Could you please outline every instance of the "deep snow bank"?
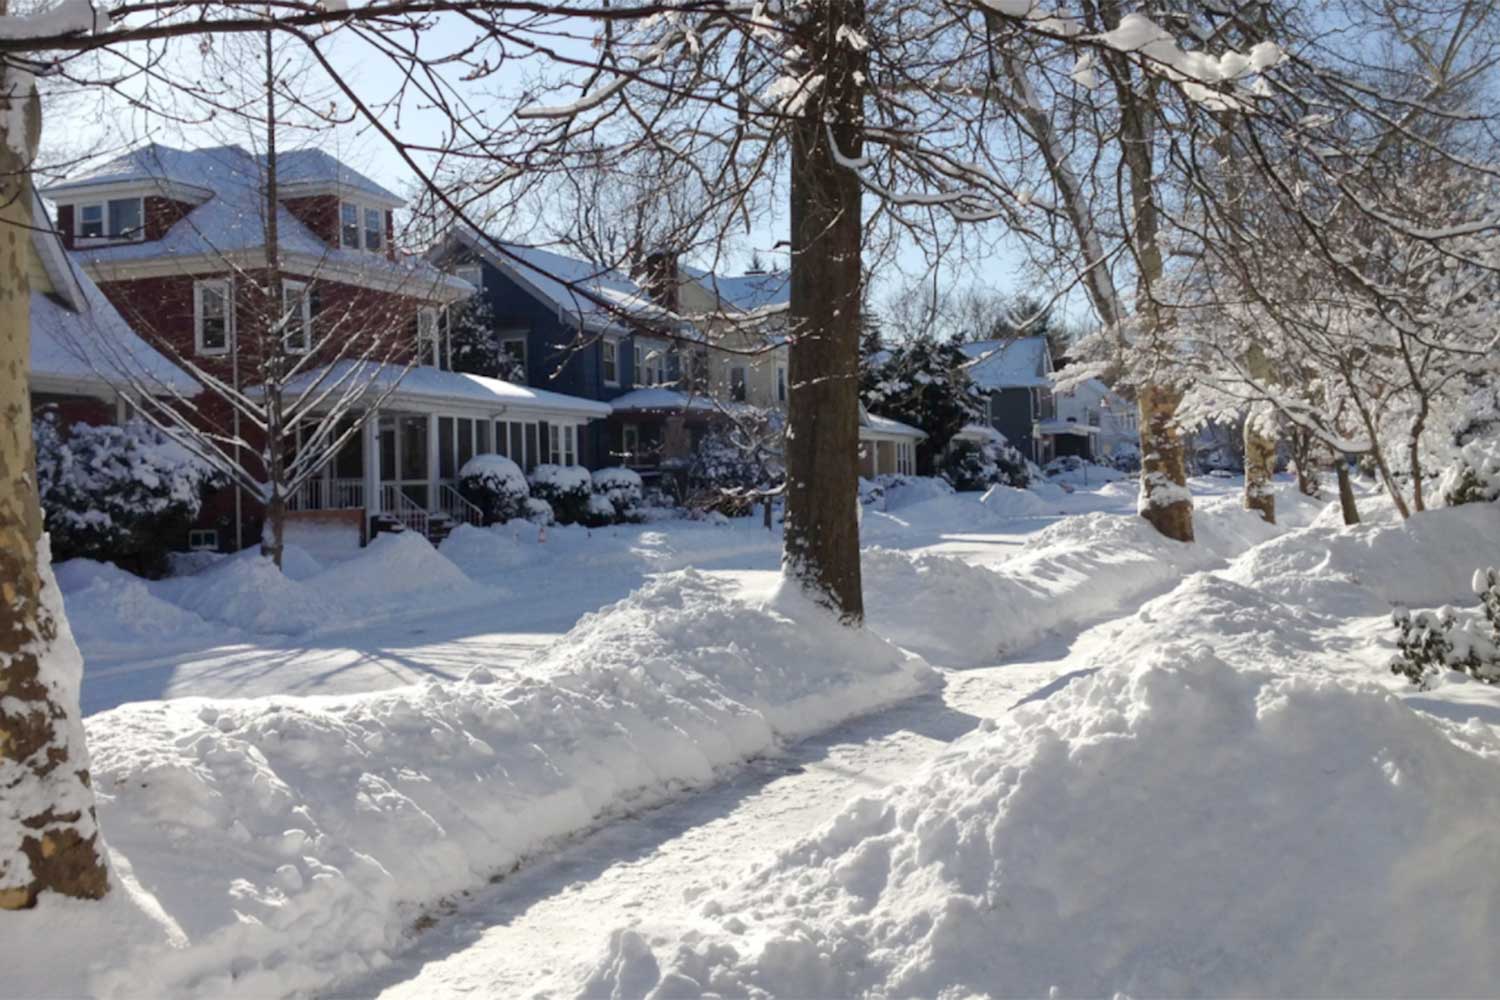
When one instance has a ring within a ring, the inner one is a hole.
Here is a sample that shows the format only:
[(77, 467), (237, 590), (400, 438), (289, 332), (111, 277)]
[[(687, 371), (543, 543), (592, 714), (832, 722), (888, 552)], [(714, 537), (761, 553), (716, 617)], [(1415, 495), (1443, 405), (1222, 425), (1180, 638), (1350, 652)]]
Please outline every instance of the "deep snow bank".
[[(1258, 546), (1222, 574), (1195, 574), (1129, 618), (1097, 630), (1074, 647), (1078, 675), (959, 743), (906, 788), (854, 802), (824, 829), (783, 853), (750, 881), (707, 900), (703, 924), (656, 939), (621, 928), (588, 987), (589, 995), (931, 996), (1070, 994), (1197, 995), (1489, 995), (1500, 978), (1500, 957), (1490, 944), (1500, 929), (1500, 873), (1489, 860), (1500, 847), (1500, 737), (1482, 719), (1497, 717), (1494, 690), (1473, 684), (1416, 697), (1394, 685), (1350, 607), (1373, 607), (1381, 622), (1387, 598), (1445, 594), (1495, 552), (1494, 510), (1436, 510), (1401, 524), (1302, 532)], [(1354, 566), (1380, 570), (1378, 583), (1353, 579)], [(1399, 584), (1405, 565), (1418, 552), (1427, 558)]]
[(716, 931), (656, 956), (633, 931), (619, 931), (588, 992), (593, 995), (677, 997), (759, 990), (770, 996), (1043, 995), (1056, 986), (1064, 995), (1468, 995), (1489, 994), (1500, 977), (1500, 955), (1492, 948), (1500, 874), (1489, 861), (1500, 847), (1496, 765), (1462, 750), (1387, 693), (1323, 678), (1236, 671), (1198, 642), (1164, 646), (1147, 663), (1082, 679), (955, 748), (915, 785), (888, 797), (858, 800), (818, 834), (782, 855), (751, 883), (706, 905)]
[(875, 547), (863, 551), (866, 608), (872, 628), (935, 662), (959, 667), (993, 663), (1006, 653), (1032, 644), (1053, 628), (1106, 614), (1191, 572), (1209, 568), (1276, 534), (1279, 529), (1240, 509), (1236, 498), (1219, 498), (1201, 504), (1195, 516), (1196, 543), (1182, 544), (1163, 537), (1139, 516), (1098, 513), (1070, 516), (1039, 531), (1011, 558), (997, 567), (979, 567), (953, 556), (911, 553)]
[(913, 694), (936, 682), (933, 671), (876, 637), (843, 629), (827, 613), (791, 598), (756, 607), (733, 599), (729, 586), (690, 571), (660, 578), (624, 600), (584, 619), (547, 654), (549, 679), (496, 675), (477, 664), (465, 680), (348, 699), (179, 700), (126, 706), (88, 719), (101, 823), (125, 888), (81, 924), (95, 940), (76, 950), (70, 976), (30, 951), (49, 941), (76, 941), (63, 922), (79, 919), (79, 909), (59, 903), (12, 919), (0, 947), (8, 988), (22, 994), (92, 990), (108, 996), (278, 996), (319, 989), (382, 964), (424, 903), (483, 881), (559, 836), (580, 830), (607, 815), (713, 779), (716, 769), (774, 751), (780, 741)]

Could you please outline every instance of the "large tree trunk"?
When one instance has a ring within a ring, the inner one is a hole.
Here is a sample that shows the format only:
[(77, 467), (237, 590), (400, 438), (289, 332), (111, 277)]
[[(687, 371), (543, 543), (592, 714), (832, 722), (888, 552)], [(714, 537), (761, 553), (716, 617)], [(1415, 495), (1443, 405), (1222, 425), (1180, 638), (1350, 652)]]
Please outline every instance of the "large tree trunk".
[(1175, 417), (1182, 393), (1161, 385), (1146, 385), (1139, 390), (1138, 401), (1142, 450), (1141, 489), (1138, 510), (1161, 534), (1179, 541), (1190, 542), (1194, 540), (1191, 496), (1186, 485), (1185, 451), (1175, 423)]
[(861, 291), (861, 204), (859, 179), (851, 169), (838, 165), (829, 133), (846, 157), (861, 155), (863, 55), (839, 35), (842, 27), (858, 35), (863, 32), (863, 0), (822, 0), (812, 4), (795, 34), (810, 67), (816, 67), (824, 79), (791, 127), (790, 199), (791, 242), (789, 390), (783, 573), (848, 623), (863, 621), (858, 528), (858, 379)]
[[(0, 909), (31, 908), (44, 890), (85, 898), (101, 898), (108, 889), (107, 873), (100, 851), (78, 701), (82, 662), (67, 626), (42, 533), (42, 518), (37, 494), (28, 379), (30, 366), (29, 283), (32, 198), (28, 171), (40, 130), (40, 110), (30, 83), (6, 73), (3, 93), (23, 92), (11, 100), (0, 101), (0, 225), (7, 237), (0, 241), (0, 398), (4, 404), (0, 429)], [(12, 102), (25, 101), (24, 115), (12, 114)], [(5, 134), (23, 121), (26, 135)]]

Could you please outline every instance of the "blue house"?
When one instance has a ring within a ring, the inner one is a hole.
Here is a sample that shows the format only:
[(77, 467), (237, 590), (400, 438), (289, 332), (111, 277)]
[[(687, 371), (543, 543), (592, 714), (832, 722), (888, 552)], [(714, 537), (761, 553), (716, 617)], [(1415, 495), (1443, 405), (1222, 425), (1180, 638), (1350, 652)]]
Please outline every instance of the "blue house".
[(961, 349), (971, 360), (966, 367), (972, 380), (985, 396), (985, 425), (996, 429), (1028, 459), (1042, 465), (1059, 455), (1073, 454), (1092, 458), (1093, 440), (1100, 428), (1059, 418), (1053, 390), (1053, 364), (1046, 337), (1035, 336), (1001, 340), (986, 340), (961, 345)]
[(706, 351), (696, 330), (625, 275), (583, 260), (521, 244), (496, 242), (461, 228), (449, 234), (428, 256), (433, 264), (472, 283), (486, 300), (497, 339), (523, 366), (527, 385), (612, 405), (613, 417), (590, 425), (581, 449), (583, 463), (594, 469), (621, 464), (649, 473), (684, 461), (717, 411), (708, 399), (693, 391), (700, 368), (706, 372)]

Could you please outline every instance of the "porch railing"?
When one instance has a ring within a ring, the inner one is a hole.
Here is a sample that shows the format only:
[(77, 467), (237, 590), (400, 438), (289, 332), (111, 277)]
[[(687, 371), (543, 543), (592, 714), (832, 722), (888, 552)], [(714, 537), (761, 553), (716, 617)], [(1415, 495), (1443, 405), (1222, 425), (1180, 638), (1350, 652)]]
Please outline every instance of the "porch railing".
[(288, 500), (288, 510), (299, 511), (357, 509), (365, 507), (365, 494), (363, 479), (334, 479), (328, 480), (317, 478), (305, 482)]
[(457, 489), (446, 483), (438, 485), (438, 510), (457, 521), (470, 524), (476, 527), (482, 527), (484, 523), (483, 510), (462, 496)]
[(419, 533), (426, 538), (429, 534), (430, 518), (429, 512), (409, 498), (398, 484), (388, 483), (382, 485), (382, 507), (385, 514), (397, 520), (408, 529)]

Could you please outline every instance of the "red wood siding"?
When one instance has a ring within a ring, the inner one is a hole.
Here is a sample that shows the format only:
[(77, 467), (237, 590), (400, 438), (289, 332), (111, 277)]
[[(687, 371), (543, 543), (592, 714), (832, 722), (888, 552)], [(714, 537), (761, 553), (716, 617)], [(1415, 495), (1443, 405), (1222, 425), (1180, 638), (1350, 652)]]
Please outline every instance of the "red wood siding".
[(339, 199), (332, 195), (319, 195), (310, 197), (283, 199), (282, 203), (290, 213), (321, 239), (333, 247), (339, 247)]

